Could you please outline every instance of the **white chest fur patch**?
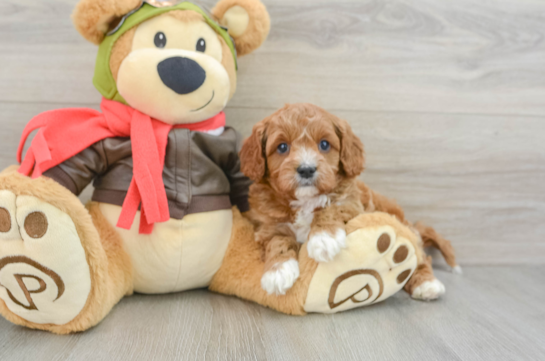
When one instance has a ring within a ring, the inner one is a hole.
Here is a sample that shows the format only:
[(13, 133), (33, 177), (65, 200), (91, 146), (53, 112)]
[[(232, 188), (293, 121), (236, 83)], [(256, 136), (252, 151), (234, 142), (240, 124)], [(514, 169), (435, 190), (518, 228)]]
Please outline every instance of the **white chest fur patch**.
[(317, 192), (313, 192), (305, 194), (301, 194), (298, 191), (296, 194), (298, 198), (297, 200), (291, 202), (291, 206), (293, 209), (297, 209), (297, 215), (294, 222), (287, 224), (295, 234), (298, 242), (303, 243), (307, 241), (314, 216), (314, 211), (319, 208), (323, 208), (330, 204), (330, 198), (326, 195), (315, 195)]

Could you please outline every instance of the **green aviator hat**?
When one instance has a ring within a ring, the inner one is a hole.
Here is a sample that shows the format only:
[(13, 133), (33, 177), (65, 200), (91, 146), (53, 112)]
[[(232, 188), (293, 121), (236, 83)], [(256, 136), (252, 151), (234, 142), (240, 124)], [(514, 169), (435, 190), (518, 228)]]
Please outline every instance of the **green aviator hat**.
[(151, 18), (173, 10), (192, 10), (202, 15), (208, 25), (222, 37), (230, 49), (234, 58), (235, 64), (237, 64), (237, 59), (234, 41), (228, 33), (227, 29), (221, 26), (210, 17), (205, 11), (195, 4), (188, 2), (183, 2), (179, 3), (175, 0), (146, 0), (136, 9), (125, 15), (114, 29), (109, 32), (101, 43), (99, 47), (95, 68), (93, 83), (96, 88), (105, 98), (127, 104), (123, 98), (119, 93), (112, 73), (110, 67), (110, 57), (112, 49), (116, 41), (127, 31), (145, 21)]

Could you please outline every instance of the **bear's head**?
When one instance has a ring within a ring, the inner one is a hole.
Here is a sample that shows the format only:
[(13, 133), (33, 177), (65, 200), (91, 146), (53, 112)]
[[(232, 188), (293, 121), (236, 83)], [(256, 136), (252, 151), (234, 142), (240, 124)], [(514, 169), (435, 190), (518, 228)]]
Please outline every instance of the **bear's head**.
[(266, 8), (259, 0), (220, 0), (212, 10), (210, 15), (194, 3), (171, 0), (81, 0), (74, 11), (73, 18), (76, 29), (88, 40), (99, 45), (94, 81), (95, 86), (105, 98), (122, 102), (154, 118), (170, 124), (195, 123), (209, 118), (222, 111), (235, 92), (237, 77), (237, 57), (250, 53), (259, 47), (268, 36), (270, 21)]

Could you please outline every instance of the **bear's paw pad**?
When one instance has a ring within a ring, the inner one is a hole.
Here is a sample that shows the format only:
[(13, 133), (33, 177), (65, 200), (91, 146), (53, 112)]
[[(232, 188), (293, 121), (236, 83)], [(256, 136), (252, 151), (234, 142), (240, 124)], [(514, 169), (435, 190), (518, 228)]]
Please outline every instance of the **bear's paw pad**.
[(75, 226), (71, 218), (59, 209), (32, 196), (17, 196), (8, 190), (0, 190), (0, 300), (4, 302), (9, 311), (27, 321), (38, 324), (52, 324), (63, 325), (74, 319), (81, 311), (85, 305), (91, 289), (91, 280), (89, 266)]
[(308, 290), (305, 306), (305, 312), (333, 313), (376, 303), (386, 299), (401, 289), (409, 279), (416, 268), (417, 264), (414, 245), (401, 235), (405, 233), (395, 229), (390, 222), (384, 222), (384, 225), (379, 225), (358, 229), (346, 236), (346, 245), (332, 261), (327, 263), (319, 263)]

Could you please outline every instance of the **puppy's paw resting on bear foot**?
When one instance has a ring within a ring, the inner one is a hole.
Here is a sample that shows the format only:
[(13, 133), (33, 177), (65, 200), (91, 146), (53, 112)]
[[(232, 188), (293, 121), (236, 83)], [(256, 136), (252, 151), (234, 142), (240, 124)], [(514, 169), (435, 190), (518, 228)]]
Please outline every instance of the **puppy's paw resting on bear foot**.
[[(417, 267), (417, 258), (415, 253), (416, 235), (392, 216), (384, 213), (376, 212), (358, 216), (347, 224), (346, 248), (342, 249), (332, 261), (318, 264), (310, 284), (304, 308), (306, 312), (333, 313), (376, 303), (386, 299), (403, 288)], [(310, 241), (306, 250), (310, 254)], [(305, 252), (304, 246), (301, 252)]]
[(286, 291), (290, 289), (298, 278), (299, 276), (299, 265), (297, 260), (293, 259), (288, 260), (274, 265), (271, 269), (264, 274), (261, 280), (262, 287), (268, 294), (285, 295)]
[(330, 262), (342, 249), (346, 247), (346, 230), (339, 228), (332, 234), (326, 231), (320, 231), (315, 233), (311, 233), (307, 246), (309, 257), (319, 262)]
[(438, 298), (445, 293), (445, 286), (437, 278), (432, 280), (423, 282), (423, 283), (414, 289), (411, 295), (412, 298), (427, 301), (434, 300)]
[(3, 312), (10, 312), (26, 321), (41, 325), (51, 324), (62, 325), (74, 319), (84, 308), (91, 290), (91, 276), (85, 253), (73, 221), (68, 215), (57, 208), (32, 196), (24, 195), (17, 196), (9, 190), (0, 190), (0, 303), (5, 303), (5, 307), (0, 307)]

